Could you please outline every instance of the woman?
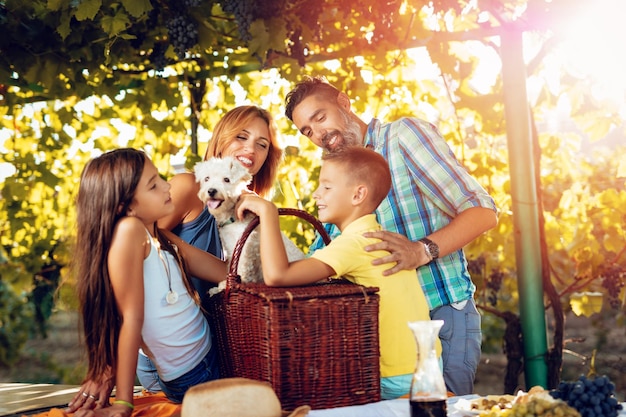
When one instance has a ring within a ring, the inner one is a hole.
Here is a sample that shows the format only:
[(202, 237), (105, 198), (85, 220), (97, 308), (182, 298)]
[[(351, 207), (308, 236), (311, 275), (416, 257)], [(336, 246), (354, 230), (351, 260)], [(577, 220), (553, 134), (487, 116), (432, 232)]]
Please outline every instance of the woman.
[[(275, 181), (278, 168), (282, 155), (282, 149), (278, 146), (276, 125), (269, 111), (253, 105), (238, 106), (226, 113), (216, 126), (204, 157), (205, 160), (214, 157), (232, 156), (238, 159), (254, 177), (249, 189), (266, 198), (272, 189)], [(171, 187), (170, 191), (175, 208), (174, 212), (158, 221), (159, 227), (172, 231), (188, 243), (221, 257), (219, 238), (214, 220), (203, 203), (198, 197), (199, 185), (195, 180), (194, 174), (185, 172), (174, 176), (170, 181)], [(206, 294), (203, 290), (199, 294)]]
[[(216, 125), (204, 158), (234, 156), (254, 177), (249, 189), (262, 196), (268, 196), (273, 187), (282, 155), (282, 151), (278, 144), (276, 125), (270, 113), (266, 110), (253, 105), (243, 105), (230, 110)], [(198, 196), (199, 187), (194, 174), (185, 172), (174, 176), (170, 181), (170, 193), (175, 210), (170, 214), (158, 220), (158, 226), (163, 229), (170, 230), (186, 242), (218, 257), (222, 257), (222, 252), (217, 225), (213, 217)], [(137, 375), (142, 387), (151, 392), (159, 391), (158, 377), (155, 367), (144, 353), (140, 352), (137, 370)], [(202, 298), (206, 296), (212, 283), (191, 276), (192, 283)]]

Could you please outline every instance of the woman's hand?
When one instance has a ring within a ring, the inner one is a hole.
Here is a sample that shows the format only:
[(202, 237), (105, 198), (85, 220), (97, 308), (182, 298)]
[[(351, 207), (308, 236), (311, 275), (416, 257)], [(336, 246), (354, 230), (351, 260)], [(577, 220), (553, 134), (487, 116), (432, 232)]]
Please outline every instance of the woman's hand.
[(109, 398), (115, 383), (114, 382), (114, 376), (110, 368), (108, 367), (101, 381), (88, 380), (83, 384), (78, 392), (69, 403), (66, 411), (70, 413), (74, 412), (80, 409), (85, 410), (100, 409), (109, 405)]

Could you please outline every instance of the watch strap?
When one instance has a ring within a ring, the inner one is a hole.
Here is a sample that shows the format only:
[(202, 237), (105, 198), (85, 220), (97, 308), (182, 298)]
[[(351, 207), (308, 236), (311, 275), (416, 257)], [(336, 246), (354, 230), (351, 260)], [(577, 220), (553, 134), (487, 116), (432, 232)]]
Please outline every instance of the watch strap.
[(425, 237), (418, 240), (424, 245), (425, 253), (429, 258), (431, 262), (439, 257), (439, 248), (437, 244), (431, 240)]

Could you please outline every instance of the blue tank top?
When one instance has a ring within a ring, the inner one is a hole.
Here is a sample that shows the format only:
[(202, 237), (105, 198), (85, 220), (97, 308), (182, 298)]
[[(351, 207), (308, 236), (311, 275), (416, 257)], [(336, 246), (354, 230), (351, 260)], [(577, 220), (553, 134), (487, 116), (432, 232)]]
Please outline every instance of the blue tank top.
[[(207, 207), (205, 206), (199, 216), (190, 222), (186, 223), (182, 223), (173, 228), (172, 232), (179, 236), (184, 241), (196, 247), (212, 254), (221, 259), (223, 259), (221, 244), (217, 225), (214, 217), (208, 211)], [(208, 290), (213, 284), (195, 277), (191, 277), (192, 283), (202, 298), (204, 298)]]

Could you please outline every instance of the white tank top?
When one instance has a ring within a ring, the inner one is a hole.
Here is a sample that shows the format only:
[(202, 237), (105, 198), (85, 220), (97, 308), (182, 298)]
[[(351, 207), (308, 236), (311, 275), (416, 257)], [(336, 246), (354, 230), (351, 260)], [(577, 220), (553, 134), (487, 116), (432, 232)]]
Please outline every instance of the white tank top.
[(209, 351), (211, 347), (211, 337), (208, 323), (202, 312), (188, 292), (183, 282), (180, 269), (173, 255), (163, 249), (161, 253), (168, 266), (170, 274), (172, 290), (178, 294), (178, 299), (176, 303), (168, 304), (165, 297), (169, 290), (168, 276), (163, 262), (159, 256), (157, 244), (149, 234), (151, 245), (150, 253), (144, 261), (144, 320), (142, 330), (142, 349), (152, 360), (156, 367), (160, 378), (164, 381), (171, 381), (183, 375), (199, 364)]

